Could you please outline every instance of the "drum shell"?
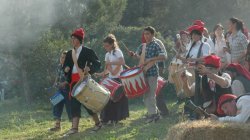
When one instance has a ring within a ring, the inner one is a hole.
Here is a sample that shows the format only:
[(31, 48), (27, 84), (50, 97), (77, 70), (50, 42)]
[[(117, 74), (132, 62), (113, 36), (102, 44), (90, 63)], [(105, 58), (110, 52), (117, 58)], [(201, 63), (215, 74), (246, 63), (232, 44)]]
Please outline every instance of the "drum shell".
[(157, 88), (155, 92), (155, 94), (157, 97), (163, 87), (167, 84), (167, 82), (163, 77), (159, 76), (157, 79)]
[[(125, 95), (129, 98), (134, 98), (142, 95), (149, 90), (149, 88), (144, 76), (143, 70), (139, 67), (133, 67), (135, 68), (128, 69), (122, 72), (120, 78), (122, 82), (123, 87), (124, 85)], [(127, 76), (122, 75), (129, 72), (134, 70), (138, 71), (132, 74), (127, 75)]]
[(71, 95), (74, 97), (81, 103), (89, 109), (96, 113), (96, 112), (100, 112), (105, 106), (108, 102), (110, 97), (110, 93), (107, 89), (100, 85), (96, 82), (93, 79), (89, 78), (85, 85), (79, 94), (75, 95), (74, 94), (75, 89), (82, 83), (80, 82), (79, 82), (75, 85), (73, 90), (72, 91), (73, 94)]
[(117, 81), (114, 80), (110, 78), (107, 77), (103, 79), (98, 83), (103, 86), (110, 91), (110, 99), (114, 102), (118, 102), (124, 95), (124, 89), (122, 84)]
[[(182, 94), (184, 94), (183, 91), (184, 93), (183, 88), (183, 82), (181, 78), (181, 76), (184, 71), (185, 70), (180, 70), (184, 67), (183, 66), (179, 66), (179, 71), (177, 71), (171, 75), (175, 86), (177, 96), (179, 97)], [(195, 77), (194, 70), (192, 67), (188, 67), (187, 69), (192, 75), (190, 78), (188, 75), (187, 79), (188, 77), (188, 82), (191, 86), (195, 81)], [(189, 97), (189, 95), (184, 95), (187, 96)]]

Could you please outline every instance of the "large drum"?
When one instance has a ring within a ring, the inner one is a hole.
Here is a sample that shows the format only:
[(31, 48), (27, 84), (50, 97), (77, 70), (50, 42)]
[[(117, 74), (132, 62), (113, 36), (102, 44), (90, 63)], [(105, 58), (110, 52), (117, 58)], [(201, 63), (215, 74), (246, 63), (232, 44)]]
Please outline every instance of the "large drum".
[(167, 82), (163, 77), (159, 76), (158, 75), (157, 82), (157, 88), (155, 94), (155, 96), (159, 96), (158, 95), (163, 87), (167, 84)]
[(99, 83), (99, 84), (103, 86), (109, 90), (111, 94), (110, 95), (110, 99), (114, 102), (118, 102), (124, 95), (124, 90), (122, 84), (114, 80), (111, 80), (113, 79), (107, 77), (107, 78), (102, 79)]
[(91, 78), (89, 77), (88, 76), (85, 80), (81, 81), (78, 82), (74, 87), (72, 91), (72, 96), (76, 98), (79, 102), (85, 105), (86, 107), (94, 112), (100, 112), (105, 106), (108, 102), (110, 97), (110, 93), (107, 89), (100, 85)]
[(139, 67), (133, 67), (135, 68), (128, 69), (124, 71), (120, 74), (120, 78), (122, 82), (123, 87), (124, 85), (125, 94), (128, 98), (132, 98), (137, 97), (142, 95), (149, 89), (148, 85), (145, 80), (143, 70)]
[(170, 64), (168, 69), (169, 71), (168, 79), (169, 83), (170, 83), (174, 84), (174, 80), (172, 79), (172, 75), (181, 68), (183, 64), (182, 64), (181, 60), (177, 59), (174, 57)]
[(175, 87), (177, 96), (179, 97), (180, 95), (184, 95), (183, 86), (183, 81), (181, 80), (181, 76), (184, 71), (186, 70), (192, 74), (192, 76), (188, 76), (188, 81), (191, 86), (192, 82), (193, 84), (195, 80), (194, 69), (190, 67), (189, 67), (186, 69), (184, 69), (183, 67), (181, 68), (173, 74), (172, 73), (172, 77)]

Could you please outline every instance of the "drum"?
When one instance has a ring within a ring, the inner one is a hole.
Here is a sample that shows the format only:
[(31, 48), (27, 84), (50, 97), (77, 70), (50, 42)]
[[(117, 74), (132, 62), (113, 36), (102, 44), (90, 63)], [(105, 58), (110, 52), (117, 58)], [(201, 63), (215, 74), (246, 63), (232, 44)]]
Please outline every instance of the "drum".
[[(181, 77), (182, 73), (186, 70), (181, 67), (180, 67), (178, 71), (176, 71), (173, 75), (172, 73), (172, 77), (175, 87), (177, 96), (180, 97), (180, 95), (184, 95), (183, 86), (183, 80), (182, 82)], [(195, 79), (194, 69), (191, 67), (187, 67), (189, 68), (185, 69), (192, 74), (192, 76), (188, 76), (188, 81), (190, 85), (193, 83), (194, 83)]]
[(88, 76), (85, 80), (81, 81), (78, 82), (74, 87), (72, 91), (72, 96), (78, 100), (79, 102), (83, 104), (89, 109), (96, 113), (96, 112), (100, 112), (105, 106), (108, 102), (110, 97), (110, 93), (107, 89), (100, 85), (91, 78), (89, 77)]
[(130, 69), (125, 70), (120, 74), (120, 78), (122, 82), (123, 87), (124, 85), (125, 95), (129, 98), (134, 98), (143, 95), (149, 88), (145, 80), (143, 70), (139, 67), (135, 67)]
[(169, 71), (168, 79), (169, 83), (175, 84), (174, 83), (174, 82), (172, 78), (172, 76), (175, 72), (179, 70), (182, 65), (182, 64), (181, 60), (174, 58), (173, 59), (170, 64), (168, 69)]
[(50, 101), (54, 106), (61, 102), (64, 98), (62, 94), (60, 92), (56, 92), (50, 99)]
[(158, 75), (157, 84), (157, 90), (156, 88), (155, 96), (159, 96), (158, 95), (163, 87), (167, 84), (167, 82), (163, 77), (159, 76)]
[(107, 78), (102, 79), (99, 83), (99, 84), (103, 86), (109, 90), (111, 94), (110, 95), (110, 99), (114, 102), (118, 102), (124, 95), (124, 90), (122, 84), (114, 80), (111, 80), (113, 79), (107, 77)]

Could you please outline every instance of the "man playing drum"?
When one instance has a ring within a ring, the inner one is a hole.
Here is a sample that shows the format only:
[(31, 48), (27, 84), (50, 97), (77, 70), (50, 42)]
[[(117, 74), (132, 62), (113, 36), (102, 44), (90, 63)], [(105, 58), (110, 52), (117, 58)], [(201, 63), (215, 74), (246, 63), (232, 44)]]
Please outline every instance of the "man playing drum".
[[(95, 52), (89, 48), (86, 47), (82, 45), (82, 42), (84, 38), (84, 29), (80, 28), (74, 31), (71, 36), (71, 42), (73, 46), (73, 49), (67, 52), (65, 61), (64, 65), (64, 69), (66, 76), (67, 74), (67, 80), (69, 84), (70, 82), (70, 90), (72, 91), (73, 87), (80, 79), (84, 77), (84, 74), (88, 74), (86, 73), (92, 74), (100, 69), (100, 62), (97, 57)], [(70, 100), (71, 104), (72, 118), (72, 128), (63, 136), (67, 136), (78, 132), (78, 127), (81, 114), (81, 109), (80, 109), (82, 104), (76, 99), (71, 97), (73, 96), (71, 95), (70, 94), (71, 99)], [(96, 131), (100, 129), (102, 125), (101, 124), (99, 120), (98, 115), (84, 106), (83, 106), (87, 111), (89, 115), (91, 115), (95, 123), (95, 127), (92, 131)]]
[(143, 97), (145, 105), (149, 114), (149, 116), (146, 121), (146, 123), (150, 123), (151, 122), (156, 121), (160, 118), (157, 114), (157, 109), (156, 104), (155, 93), (157, 86), (157, 78), (159, 74), (159, 70), (157, 64), (158, 61), (162, 61), (166, 59), (166, 56), (163, 51), (160, 47), (158, 43), (153, 39), (155, 34), (155, 30), (153, 27), (149, 26), (149, 27), (144, 28), (144, 32), (143, 32), (146, 42), (139, 47), (137, 51), (137, 55), (141, 57), (140, 58), (139, 65), (143, 66), (143, 69), (145, 73), (145, 77), (147, 82), (148, 82), (149, 90), (145, 93)]
[[(156, 105), (159, 111), (161, 116), (164, 117), (166, 117), (169, 113), (168, 109), (165, 102), (164, 93), (160, 91), (159, 91), (157, 96), (156, 94)], [(163, 76), (163, 75), (165, 68), (165, 62), (166, 58), (164, 61), (161, 61), (157, 63), (159, 68), (159, 75), (162, 76)], [(159, 43), (159, 45), (167, 58), (167, 52), (165, 47), (161, 40), (155, 37), (153, 37), (153, 41), (154, 39), (158, 45)], [(143, 33), (142, 35), (142, 43), (146, 43), (146, 40)]]

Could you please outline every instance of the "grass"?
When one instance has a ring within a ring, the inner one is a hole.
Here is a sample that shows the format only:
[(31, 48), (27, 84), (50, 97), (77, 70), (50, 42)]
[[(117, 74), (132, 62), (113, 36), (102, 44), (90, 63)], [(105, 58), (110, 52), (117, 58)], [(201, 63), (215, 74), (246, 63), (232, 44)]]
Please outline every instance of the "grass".
[(162, 119), (155, 123), (145, 124), (142, 118), (146, 111), (142, 103), (141, 102), (130, 104), (130, 117), (115, 126), (106, 126), (95, 134), (90, 133), (90, 129), (94, 126), (93, 122), (83, 109), (83, 115), (80, 121), (79, 133), (74, 135), (67, 138), (62, 137), (63, 133), (71, 127), (71, 123), (67, 120), (67, 116), (65, 111), (63, 115), (62, 129), (60, 132), (52, 133), (47, 130), (55, 124), (52, 118), (51, 105), (48, 103), (34, 103), (28, 106), (19, 99), (13, 99), (11, 100), (7, 100), (3, 102), (0, 102), (0, 139), (16, 139), (20, 140), (25, 139), (35, 140), (42, 139), (65, 139), (76, 140), (80, 139), (89, 140), (101, 140), (132, 139), (140, 140), (151, 139), (149, 140), (165, 139), (167, 133), (169, 128), (181, 120), (181, 115), (178, 115), (182, 107), (174, 104), (174, 101), (168, 101), (168, 107), (171, 112), (170, 116)]

